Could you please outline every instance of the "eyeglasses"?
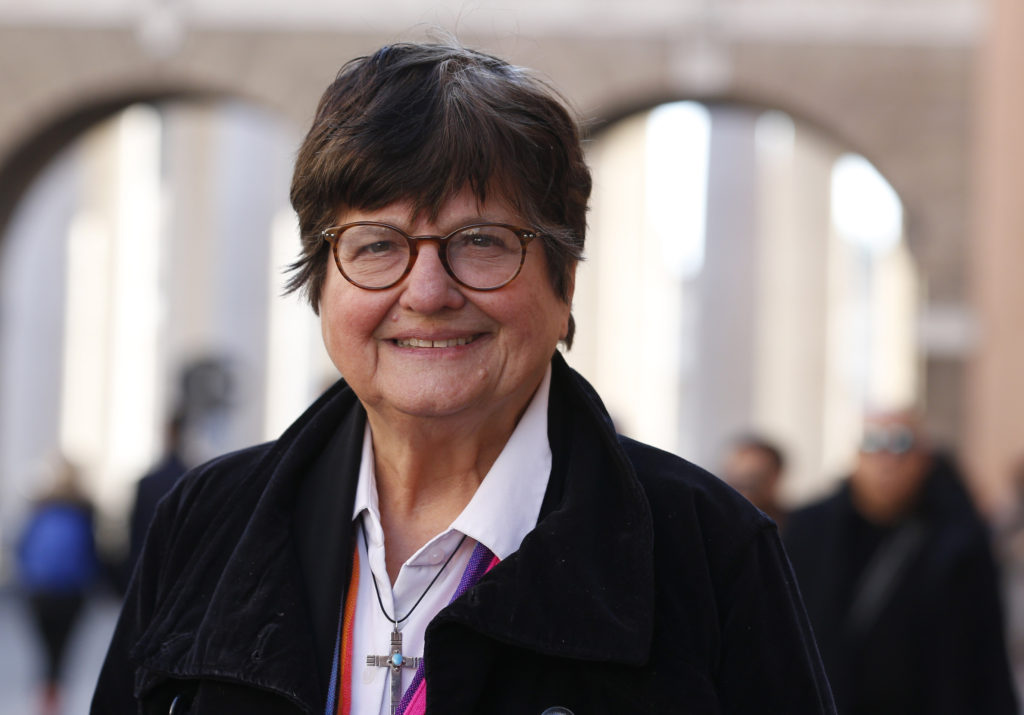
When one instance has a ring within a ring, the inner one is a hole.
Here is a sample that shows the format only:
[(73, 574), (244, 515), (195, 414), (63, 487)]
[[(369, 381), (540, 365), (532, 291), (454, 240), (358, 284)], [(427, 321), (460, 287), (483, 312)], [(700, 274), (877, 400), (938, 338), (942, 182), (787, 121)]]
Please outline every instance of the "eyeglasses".
[(913, 431), (906, 427), (895, 427), (891, 428), (869, 428), (863, 436), (860, 448), (861, 452), (870, 454), (885, 452), (896, 455), (902, 455), (908, 453), (915, 447), (916, 441)]
[(540, 235), (535, 231), (505, 224), (491, 223), (473, 224), (459, 228), (444, 236), (426, 235), (413, 237), (395, 226), (380, 222), (359, 221), (325, 229), (322, 233), (323, 239), (331, 244), (336, 265), (341, 273), (351, 283), (366, 290), (384, 290), (397, 284), (410, 272), (417, 257), (419, 241), (433, 241), (438, 243), (438, 255), (445, 270), (458, 284), (474, 290), (489, 291), (501, 288), (516, 278), (524, 263), (527, 244)]

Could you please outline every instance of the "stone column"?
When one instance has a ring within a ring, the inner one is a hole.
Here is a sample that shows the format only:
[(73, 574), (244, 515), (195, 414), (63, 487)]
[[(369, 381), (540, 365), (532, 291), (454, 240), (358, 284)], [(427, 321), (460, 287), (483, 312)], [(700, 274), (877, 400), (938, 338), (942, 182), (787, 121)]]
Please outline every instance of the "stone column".
[(755, 398), (757, 272), (758, 260), (757, 175), (755, 159), (755, 115), (745, 107), (718, 107), (713, 112), (710, 142), (704, 265), (699, 281), (701, 307), (697, 331), (698, 356), (696, 394), (695, 454), (690, 457), (700, 465), (716, 468), (723, 448), (736, 431), (748, 428)]
[(826, 464), (826, 376), (828, 312), (828, 257), (830, 237), (829, 189), (835, 150), (814, 134), (794, 126), (792, 120), (781, 114), (764, 115), (758, 126), (758, 157), (760, 184), (758, 274), (756, 349), (751, 358), (756, 377), (751, 426), (778, 441), (787, 454), (787, 474), (784, 487), (790, 501), (803, 501), (814, 491), (822, 491), (823, 478), (832, 476), (833, 463)]

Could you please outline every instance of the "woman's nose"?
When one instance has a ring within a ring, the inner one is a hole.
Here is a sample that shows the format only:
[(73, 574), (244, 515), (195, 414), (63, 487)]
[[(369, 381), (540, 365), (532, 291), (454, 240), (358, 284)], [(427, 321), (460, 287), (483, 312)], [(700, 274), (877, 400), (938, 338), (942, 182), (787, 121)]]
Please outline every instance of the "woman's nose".
[(420, 313), (432, 313), (447, 308), (459, 308), (465, 300), (460, 287), (447, 272), (441, 260), (438, 243), (423, 241), (418, 246), (418, 255), (409, 273), (401, 284), (402, 292), (399, 302), (402, 306)]

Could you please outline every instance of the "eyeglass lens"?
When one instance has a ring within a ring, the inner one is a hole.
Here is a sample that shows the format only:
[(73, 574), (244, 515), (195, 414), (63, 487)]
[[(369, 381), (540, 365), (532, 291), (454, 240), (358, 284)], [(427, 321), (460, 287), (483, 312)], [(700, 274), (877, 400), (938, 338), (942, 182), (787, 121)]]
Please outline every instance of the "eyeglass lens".
[(915, 446), (915, 438), (913, 432), (909, 429), (902, 426), (890, 429), (870, 429), (864, 435), (861, 445), (861, 451), (867, 453), (887, 452), (892, 454), (901, 455), (910, 451)]
[[(522, 258), (523, 246), (517, 234), (509, 228), (495, 225), (480, 225), (458, 231), (443, 242), (448, 267), (454, 278), (466, 286), (479, 289), (489, 289), (501, 286), (513, 278), (519, 270)], [(388, 226), (357, 224), (344, 229), (337, 238), (337, 255), (342, 271), (350, 281), (367, 288), (385, 288), (400, 280), (405, 273), (410, 261), (410, 243), (402, 233)]]

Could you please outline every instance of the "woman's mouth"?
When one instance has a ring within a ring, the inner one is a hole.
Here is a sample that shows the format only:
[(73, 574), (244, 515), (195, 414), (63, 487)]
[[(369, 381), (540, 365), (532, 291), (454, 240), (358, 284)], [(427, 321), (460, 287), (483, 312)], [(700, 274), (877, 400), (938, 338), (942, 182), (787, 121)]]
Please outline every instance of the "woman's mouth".
[(396, 339), (395, 344), (399, 347), (432, 348), (444, 348), (465, 345), (474, 341), (479, 336), (473, 336), (461, 337), (442, 340), (433, 340), (414, 338)]

